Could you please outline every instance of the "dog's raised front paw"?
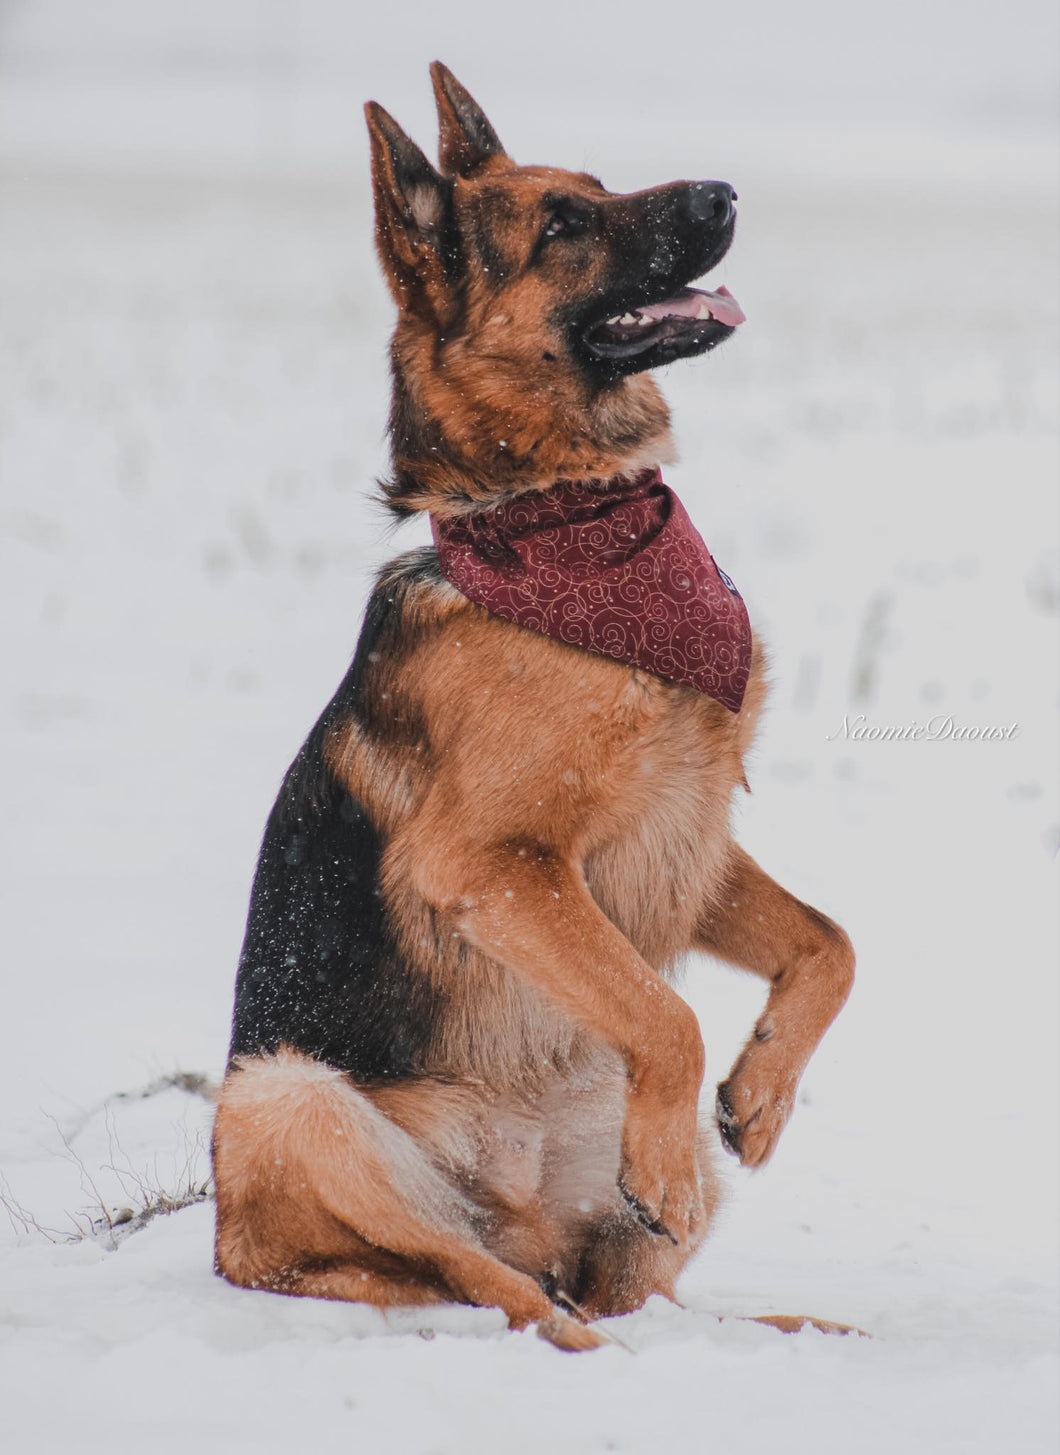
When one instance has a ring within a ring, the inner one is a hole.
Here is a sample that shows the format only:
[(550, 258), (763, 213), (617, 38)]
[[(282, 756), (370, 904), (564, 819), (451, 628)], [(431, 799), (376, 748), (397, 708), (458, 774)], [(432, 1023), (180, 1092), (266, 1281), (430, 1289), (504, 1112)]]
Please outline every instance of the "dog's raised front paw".
[(793, 1107), (795, 1083), (761, 1083), (752, 1075), (743, 1074), (737, 1067), (732, 1076), (717, 1088), (716, 1112), (719, 1129), (724, 1145), (739, 1158), (742, 1165), (754, 1168), (764, 1165), (771, 1157)]

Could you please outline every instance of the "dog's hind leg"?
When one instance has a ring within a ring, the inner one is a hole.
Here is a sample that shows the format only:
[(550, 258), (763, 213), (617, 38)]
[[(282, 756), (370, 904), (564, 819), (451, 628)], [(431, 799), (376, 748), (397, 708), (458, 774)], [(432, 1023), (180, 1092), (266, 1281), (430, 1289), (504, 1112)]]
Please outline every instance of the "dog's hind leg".
[(791, 1112), (798, 1083), (807, 1062), (850, 992), (854, 974), (854, 952), (844, 931), (825, 916), (798, 900), (768, 877), (748, 855), (734, 845), (727, 876), (715, 900), (700, 916), (696, 946), (770, 981), (767, 1005), (726, 1081), (718, 1089), (718, 1120), (723, 1139), (746, 1166), (758, 1166), (767, 1161)]
[(542, 1335), (562, 1348), (594, 1348), (602, 1337), (559, 1313), (537, 1283), (485, 1252), (475, 1230), (476, 1210), (411, 1137), (386, 1117), (342, 1073), (302, 1055), (282, 1049), (272, 1056), (243, 1059), (225, 1080), (214, 1131), (214, 1163), (217, 1192), (216, 1269), (235, 1284), (291, 1294), (361, 1301), (378, 1306), (427, 1303), (449, 1298), (502, 1309), (515, 1329), (536, 1322)]

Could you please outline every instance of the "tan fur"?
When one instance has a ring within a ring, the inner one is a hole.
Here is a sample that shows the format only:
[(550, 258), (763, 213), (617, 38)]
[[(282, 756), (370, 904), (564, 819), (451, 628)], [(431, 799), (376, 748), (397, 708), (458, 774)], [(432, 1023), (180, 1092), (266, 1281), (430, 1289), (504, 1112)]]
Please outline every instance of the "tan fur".
[[(217, 1269), (238, 1285), (290, 1294), (349, 1299), (385, 1307), (453, 1299), (501, 1307), (515, 1328), (537, 1321), (546, 1337), (564, 1347), (592, 1347), (552, 1307), (537, 1280), (548, 1274), (561, 1291), (577, 1270), (564, 1264), (564, 1250), (578, 1246), (577, 1232), (613, 1214), (612, 1247), (600, 1249), (607, 1299), (596, 1312), (638, 1306), (651, 1291), (669, 1291), (684, 1258), (667, 1244), (641, 1249), (642, 1237), (631, 1236), (616, 1186), (623, 1084), (620, 1068), (600, 1062), (577, 1077), (553, 1076), (534, 1093), (499, 1095), (485, 1088), (432, 1082), (357, 1089), (342, 1074), (289, 1050), (270, 1057), (248, 1058), (229, 1073), (222, 1091), (213, 1139), (218, 1192)], [(710, 1176), (706, 1143), (701, 1148), (703, 1177)]]
[(544, 489), (559, 479), (601, 479), (674, 459), (675, 451), (669, 427), (669, 413), (654, 381), (645, 375), (630, 379), (622, 390), (596, 400), (572, 372), (557, 369), (542, 356), (560, 348), (552, 326), (542, 322), (542, 280), (530, 276), (506, 292), (503, 312), (496, 312), (492, 293), (481, 299), (469, 297), (463, 332), (450, 343), (435, 346), (431, 324), (411, 317), (400, 322), (393, 344), (394, 360), (412, 392), (432, 418), (444, 418), (460, 448), (447, 461), (411, 460), (397, 454), (396, 468), (415, 468), (424, 494), (408, 503), (442, 516), (460, 513), (531, 485)]
[[(580, 1279), (582, 1314), (593, 1317), (638, 1307), (653, 1291), (672, 1297), (675, 1278), (706, 1234), (718, 1200), (708, 1135), (697, 1121), (704, 1057), (697, 1019), (669, 982), (677, 962), (691, 949), (705, 949), (770, 981), (769, 1004), (719, 1095), (724, 1137), (747, 1165), (761, 1165), (773, 1151), (807, 1060), (849, 991), (854, 959), (843, 931), (776, 885), (732, 842), (729, 813), (765, 693), (765, 661), (757, 645), (744, 704), (736, 715), (706, 696), (497, 619), (443, 583), (415, 574), (408, 559), (395, 562), (380, 584), (399, 617), (387, 654), (370, 656), (359, 689), (358, 715), (332, 722), (323, 760), (382, 835), (384, 909), (404, 960), (446, 993), (446, 1011), (428, 1055), (429, 1075), (366, 1086), (290, 1050), (237, 1063), (222, 1089), (215, 1134), (219, 1270), (240, 1285), (385, 1305), (453, 1299), (502, 1307), (515, 1327), (533, 1321), (560, 1347), (593, 1347), (599, 1337), (554, 1310)], [(600, 195), (595, 178), (514, 165), (460, 83), (436, 65), (442, 159), (466, 236), (485, 240), (466, 260), (458, 304), (431, 231), (438, 225), (429, 190), (401, 194), (394, 159), (409, 142), (381, 108), (369, 105), (379, 252), (400, 311), (393, 352), (398, 403), (394, 462), (416, 478), (401, 507), (449, 514), (562, 479), (605, 477), (664, 459), (670, 449), (668, 411), (651, 379), (637, 375), (595, 395), (562, 359), (548, 300), (566, 287), (561, 256), (545, 270), (525, 267), (549, 188)]]
[(215, 1128), (215, 1165), (218, 1189), (217, 1267), (234, 1283), (290, 1294), (350, 1299), (383, 1307), (436, 1302), (444, 1296), (504, 1308), (514, 1328), (535, 1322), (561, 1347), (592, 1347), (597, 1340), (557, 1314), (537, 1283), (487, 1253), (475, 1229), (475, 1209), (408, 1134), (383, 1114), (342, 1075), (294, 1053), (282, 1051), (274, 1057), (249, 1059), (226, 1077)]
[[(463, 512), (527, 488), (547, 488), (556, 481), (605, 478), (674, 459), (669, 410), (654, 379), (642, 373), (606, 391), (595, 390), (570, 362), (553, 304), (567, 292), (592, 290), (592, 268), (604, 269), (603, 257), (551, 257), (544, 268), (528, 267), (546, 200), (555, 191), (609, 206), (609, 225), (616, 238), (641, 226), (637, 194), (615, 199), (595, 178), (547, 167), (518, 166), (500, 151), (452, 178), (452, 205), (467, 237), (488, 239), (488, 248), (467, 247), (458, 297), (447, 285), (437, 255), (414, 228), (411, 233), (400, 224), (403, 207), (414, 210), (415, 199), (399, 197), (389, 148), (398, 127), (381, 107), (369, 102), (367, 114), (373, 149), (378, 251), (400, 312), (392, 344), (393, 371), (417, 415), (429, 421), (444, 441), (444, 450), (425, 449), (417, 431), (409, 455), (406, 440), (395, 436), (394, 469), (415, 474), (419, 490), (402, 498), (404, 509), (427, 509), (439, 516)], [(435, 82), (443, 125), (442, 158), (453, 162), (454, 148), (446, 136), (447, 102), (435, 67)]]
[(732, 846), (722, 893), (701, 917), (696, 936), (697, 946), (766, 978), (771, 984), (766, 1008), (726, 1082), (719, 1089), (719, 1111), (729, 1139), (738, 1143), (743, 1164), (756, 1167), (767, 1161), (792, 1110), (798, 1082), (814, 1049), (846, 1000), (854, 980), (854, 954), (849, 939), (838, 926), (776, 885), (740, 848)]

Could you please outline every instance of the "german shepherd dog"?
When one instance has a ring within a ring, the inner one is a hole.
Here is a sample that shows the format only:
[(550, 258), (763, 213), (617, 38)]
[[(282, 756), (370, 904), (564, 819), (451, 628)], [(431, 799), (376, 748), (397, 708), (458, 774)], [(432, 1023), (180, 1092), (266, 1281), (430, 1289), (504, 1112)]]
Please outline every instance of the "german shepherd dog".
[[(774, 883), (731, 838), (730, 807), (766, 688), (758, 644), (738, 712), (699, 691), (501, 618), (452, 587), (431, 548), (396, 558), (378, 576), (351, 667), (287, 773), (264, 834), (238, 975), (230, 1058), (214, 1130), (217, 1271), (239, 1286), (388, 1307), (454, 1301), (496, 1308), (565, 1349), (594, 1348), (603, 1337), (589, 1320), (638, 1308), (654, 1292), (673, 1298), (675, 1279), (706, 1235), (719, 1196), (709, 1128), (697, 1116), (705, 1056), (695, 1014), (669, 984), (673, 965), (689, 950), (705, 951), (765, 979), (769, 1001), (716, 1098), (721, 1137), (746, 1167), (766, 1163), (790, 1114), (801, 1072), (852, 987), (853, 951), (842, 929)], [(733, 238), (735, 192), (724, 182), (683, 182), (615, 195), (590, 175), (512, 162), (480, 107), (443, 65), (431, 68), (441, 127), (438, 170), (378, 104), (368, 103), (378, 253), (399, 314), (392, 345), (391, 475), (383, 487), (392, 511), (452, 522), (565, 482), (619, 482), (672, 457), (668, 410), (649, 370), (715, 347), (734, 331), (723, 318), (665, 306), (723, 258)]]

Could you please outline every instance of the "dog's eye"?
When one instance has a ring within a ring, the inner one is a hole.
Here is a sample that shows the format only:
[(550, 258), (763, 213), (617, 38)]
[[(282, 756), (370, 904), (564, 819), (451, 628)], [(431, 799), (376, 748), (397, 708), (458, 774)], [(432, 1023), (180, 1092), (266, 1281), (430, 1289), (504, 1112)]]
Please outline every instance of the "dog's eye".
[(543, 232), (542, 240), (547, 241), (561, 237), (572, 237), (584, 232), (587, 225), (586, 219), (571, 211), (556, 211), (551, 216)]

